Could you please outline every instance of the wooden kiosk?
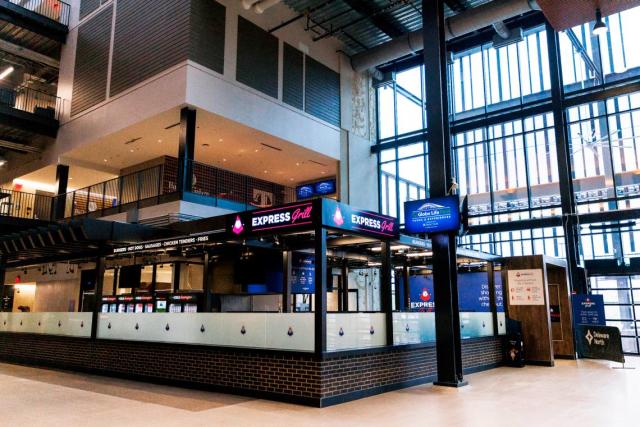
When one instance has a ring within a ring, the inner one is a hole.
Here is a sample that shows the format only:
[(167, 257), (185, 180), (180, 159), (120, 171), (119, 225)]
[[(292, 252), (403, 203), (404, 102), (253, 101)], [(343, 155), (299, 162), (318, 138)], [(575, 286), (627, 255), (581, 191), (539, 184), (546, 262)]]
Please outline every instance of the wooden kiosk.
[(506, 310), (509, 318), (522, 322), (522, 329), (524, 345), (525, 363), (553, 366), (555, 357), (575, 359), (575, 354), (570, 293), (568, 285), (566, 261), (541, 255), (505, 258), (503, 262), (502, 279), (505, 284)]

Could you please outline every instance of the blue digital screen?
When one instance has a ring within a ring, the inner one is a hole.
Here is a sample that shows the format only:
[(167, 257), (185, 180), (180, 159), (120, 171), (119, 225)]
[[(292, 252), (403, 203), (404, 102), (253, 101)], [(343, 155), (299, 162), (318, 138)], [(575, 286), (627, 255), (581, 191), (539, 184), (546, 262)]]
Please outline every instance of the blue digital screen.
[(292, 252), (291, 269), (291, 292), (294, 294), (309, 294), (315, 292), (315, 284), (314, 280), (315, 268), (315, 258), (313, 254), (298, 252)]
[(405, 230), (410, 233), (431, 233), (453, 231), (457, 231), (460, 227), (459, 196), (446, 196), (448, 197), (426, 199), (406, 202), (404, 206), (405, 218)]
[(327, 180), (318, 182), (314, 184), (314, 190), (317, 195), (328, 195), (336, 193), (336, 183), (335, 179), (330, 179), (332, 180)]
[(296, 188), (296, 192), (298, 200), (299, 199), (304, 199), (309, 198), (314, 196), (314, 190), (313, 185), (301, 185)]

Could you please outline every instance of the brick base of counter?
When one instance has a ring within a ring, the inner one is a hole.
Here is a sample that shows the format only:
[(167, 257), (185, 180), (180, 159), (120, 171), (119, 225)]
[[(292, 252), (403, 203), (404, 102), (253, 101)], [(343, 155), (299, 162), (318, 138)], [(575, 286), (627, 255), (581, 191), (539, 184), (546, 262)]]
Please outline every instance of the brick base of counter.
[[(347, 352), (329, 356), (320, 361), (311, 354), (167, 344), (124, 341), (94, 340), (30, 334), (0, 333), (0, 360), (4, 361), (72, 370), (166, 384), (191, 387), (316, 406), (326, 406), (388, 391), (433, 381), (436, 373), (436, 355), (434, 346), (417, 348), (413, 347)], [(498, 337), (463, 341), (463, 363), (466, 373), (497, 367), (502, 361), (502, 341)]]

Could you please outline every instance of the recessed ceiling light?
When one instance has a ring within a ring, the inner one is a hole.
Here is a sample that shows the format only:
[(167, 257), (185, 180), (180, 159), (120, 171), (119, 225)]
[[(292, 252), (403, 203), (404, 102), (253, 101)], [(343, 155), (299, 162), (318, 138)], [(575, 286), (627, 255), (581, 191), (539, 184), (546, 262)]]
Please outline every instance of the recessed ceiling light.
[(71, 177), (69, 177), (69, 180), (73, 180), (73, 178)]
[(259, 150), (260, 149), (256, 149), (253, 151), (257, 153)]
[(321, 171), (321, 174), (326, 174), (326, 172), (325, 171)]
[(164, 141), (162, 139), (158, 139), (158, 143), (162, 143)]
[(225, 162), (228, 160), (225, 158), (223, 158), (222, 161)]
[(268, 172), (268, 170), (264, 170), (264, 173), (267, 174)]
[(294, 178), (290, 178), (290, 181), (294, 181)]
[(222, 142), (223, 142), (223, 139), (221, 138), (217, 141)]
[(105, 162), (109, 162), (108, 161), (106, 158), (102, 160)]
[(134, 149), (130, 149), (130, 151), (132, 154), (135, 150)]

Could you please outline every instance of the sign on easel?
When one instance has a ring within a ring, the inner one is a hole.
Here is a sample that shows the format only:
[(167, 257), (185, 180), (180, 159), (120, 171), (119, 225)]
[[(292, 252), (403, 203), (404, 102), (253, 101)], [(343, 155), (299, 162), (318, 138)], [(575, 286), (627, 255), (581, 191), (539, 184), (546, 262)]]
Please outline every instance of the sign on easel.
[(538, 269), (526, 269), (524, 270), (509, 270), (508, 273), (509, 300), (509, 304), (514, 306), (519, 305), (545, 305), (545, 290), (542, 270)]

